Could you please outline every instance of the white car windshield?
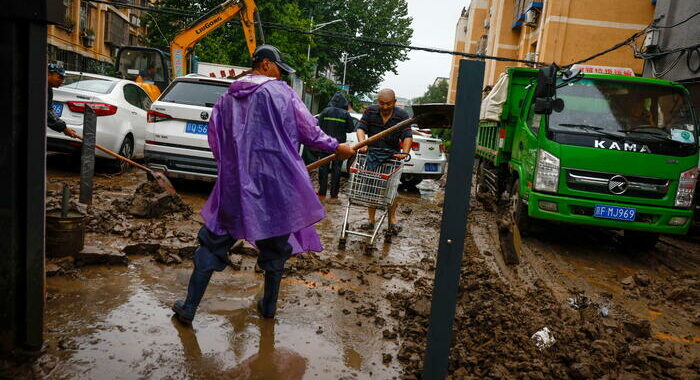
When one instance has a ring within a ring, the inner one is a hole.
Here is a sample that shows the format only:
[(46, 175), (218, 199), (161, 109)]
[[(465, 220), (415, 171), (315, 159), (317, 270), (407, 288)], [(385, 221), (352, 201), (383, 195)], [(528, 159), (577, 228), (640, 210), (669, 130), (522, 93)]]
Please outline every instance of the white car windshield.
[(115, 86), (117, 82), (115, 81), (76, 74), (67, 74), (64, 80), (64, 84), (60, 87), (98, 93), (103, 94), (109, 94)]
[(223, 82), (183, 81), (179, 81), (174, 83), (160, 99), (159, 101), (207, 107), (212, 107), (218, 99), (229, 87), (229, 83)]

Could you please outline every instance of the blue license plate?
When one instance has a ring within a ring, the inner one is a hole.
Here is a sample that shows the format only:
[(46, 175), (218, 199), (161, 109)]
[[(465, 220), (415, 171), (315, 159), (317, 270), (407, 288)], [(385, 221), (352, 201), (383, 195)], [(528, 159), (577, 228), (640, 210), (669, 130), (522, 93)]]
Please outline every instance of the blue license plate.
[(186, 124), (185, 133), (198, 134), (203, 135), (207, 135), (208, 131), (208, 123), (188, 122)]
[(425, 171), (428, 172), (437, 172), (439, 167), (438, 164), (432, 163), (426, 163), (425, 166)]
[(636, 208), (631, 208), (615, 206), (599, 205), (595, 205), (594, 217), (601, 218), (620, 220), (629, 221), (634, 221), (636, 216)]
[(53, 103), (52, 105), (54, 113), (57, 117), (60, 117), (62, 115), (63, 105), (64, 104), (57, 103)]

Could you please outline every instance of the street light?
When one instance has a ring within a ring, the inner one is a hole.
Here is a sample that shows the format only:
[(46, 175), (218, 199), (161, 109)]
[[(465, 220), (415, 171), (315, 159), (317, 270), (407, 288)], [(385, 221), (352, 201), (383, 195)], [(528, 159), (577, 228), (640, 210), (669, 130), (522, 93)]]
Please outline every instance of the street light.
[[(313, 24), (313, 17), (312, 15), (311, 20), (310, 33), (318, 30), (328, 25), (342, 21), (341, 19), (337, 19), (324, 23), (318, 24), (318, 25), (314, 27)], [(310, 42), (307, 46), (307, 61), (310, 60)]]
[(343, 52), (341, 56), (341, 60), (344, 64), (342, 86), (346, 85), (345, 84), (346, 75), (347, 63), (356, 59), (358, 59), (369, 55), (367, 54), (363, 54), (356, 56), (354, 56), (350, 57), (347, 52)]

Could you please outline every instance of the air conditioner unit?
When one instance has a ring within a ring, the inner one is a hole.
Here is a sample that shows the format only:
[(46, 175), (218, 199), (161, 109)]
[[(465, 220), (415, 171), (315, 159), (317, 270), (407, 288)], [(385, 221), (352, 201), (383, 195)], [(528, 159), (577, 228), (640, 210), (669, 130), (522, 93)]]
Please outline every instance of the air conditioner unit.
[(536, 62), (538, 58), (538, 54), (534, 52), (531, 52), (526, 54), (525, 59), (527, 61), (529, 61), (534, 62), (526, 65), (533, 67), (537, 64), (534, 63)]
[(530, 8), (525, 14), (525, 24), (528, 26), (532, 27), (536, 27), (539, 17), (539, 10), (538, 10), (534, 8)]

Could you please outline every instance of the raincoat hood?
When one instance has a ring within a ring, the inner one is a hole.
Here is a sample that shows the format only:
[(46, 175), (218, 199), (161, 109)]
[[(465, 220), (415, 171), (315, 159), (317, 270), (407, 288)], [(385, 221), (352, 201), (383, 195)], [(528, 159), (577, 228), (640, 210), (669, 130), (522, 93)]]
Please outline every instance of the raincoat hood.
[(236, 98), (242, 98), (248, 96), (254, 92), (263, 84), (270, 81), (277, 80), (274, 78), (261, 75), (247, 75), (242, 78), (233, 82), (230, 86), (228, 92)]
[(336, 92), (330, 101), (329, 104), (330, 107), (335, 107), (343, 109), (347, 109), (349, 103), (341, 92)]

